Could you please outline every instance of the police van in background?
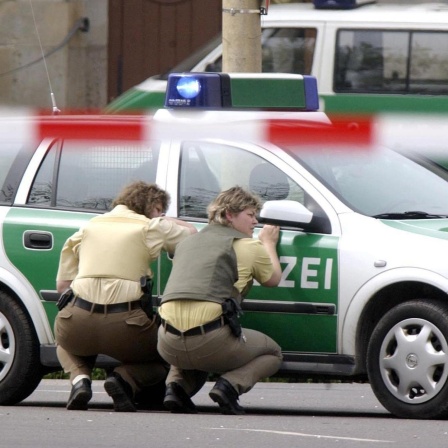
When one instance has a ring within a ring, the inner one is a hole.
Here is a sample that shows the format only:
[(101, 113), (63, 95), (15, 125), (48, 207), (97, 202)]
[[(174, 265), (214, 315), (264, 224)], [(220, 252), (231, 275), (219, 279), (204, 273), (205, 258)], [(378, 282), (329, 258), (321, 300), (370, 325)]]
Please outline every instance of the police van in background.
[[(442, 418), (448, 415), (448, 172), (416, 154), (401, 154), (386, 147), (376, 147), (369, 125), (336, 127), (318, 107), (318, 93), (314, 76), (259, 74), (187, 73), (169, 75), (165, 107), (152, 118), (137, 115), (63, 116), (0, 119), (1, 170), (0, 174), (0, 405), (18, 404), (35, 390), (45, 372), (61, 369), (56, 356), (53, 331), (57, 297), (55, 281), (60, 251), (66, 239), (89, 219), (110, 209), (111, 201), (125, 184), (137, 179), (155, 183), (170, 192), (172, 199), (167, 214), (192, 222), (200, 230), (207, 222), (207, 206), (220, 191), (239, 184), (260, 196), (264, 204), (259, 219), (282, 226), (277, 248), (282, 268), (282, 280), (277, 288), (263, 288), (255, 284), (243, 304), (243, 325), (266, 333), (281, 345), (284, 358), (279, 375), (305, 379), (320, 378), (369, 381), (380, 402), (394, 415), (407, 418)], [(153, 264), (155, 300), (161, 296), (171, 269), (171, 259), (165, 253)], [(137, 403), (152, 403), (156, 394), (153, 389)], [(115, 361), (101, 356), (96, 365), (108, 368)], [(423, 143), (428, 144), (432, 133), (427, 133)]]
[[(312, 75), (317, 77), (320, 97), (320, 108), (327, 113), (371, 113), (381, 111), (412, 111), (431, 112), (448, 111), (448, 9), (448, 5), (432, 3), (408, 5), (377, 4), (373, 1), (359, 0), (314, 0), (314, 4), (308, 3), (274, 4), (269, 7), (267, 15), (261, 15), (262, 37), (262, 72)], [(151, 77), (118, 97), (107, 106), (106, 112), (111, 113), (139, 109), (157, 109), (163, 105), (168, 73)], [(173, 68), (170, 72), (220, 72), (222, 68), (222, 53), (221, 36)]]

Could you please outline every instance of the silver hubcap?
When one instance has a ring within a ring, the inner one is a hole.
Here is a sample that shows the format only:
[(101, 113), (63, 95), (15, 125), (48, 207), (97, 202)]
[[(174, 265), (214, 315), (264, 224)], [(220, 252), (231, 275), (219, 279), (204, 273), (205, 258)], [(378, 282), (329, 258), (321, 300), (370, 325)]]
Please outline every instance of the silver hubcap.
[(14, 357), (15, 349), (15, 339), (13, 331), (11, 326), (5, 316), (0, 312), (0, 381), (6, 376), (12, 365)]
[(380, 354), (380, 370), (385, 385), (396, 398), (404, 402), (414, 404), (422, 403), (435, 397), (445, 384), (448, 374), (448, 342), (438, 328), (428, 321), (414, 318), (405, 320), (395, 325), (387, 334), (382, 344)]

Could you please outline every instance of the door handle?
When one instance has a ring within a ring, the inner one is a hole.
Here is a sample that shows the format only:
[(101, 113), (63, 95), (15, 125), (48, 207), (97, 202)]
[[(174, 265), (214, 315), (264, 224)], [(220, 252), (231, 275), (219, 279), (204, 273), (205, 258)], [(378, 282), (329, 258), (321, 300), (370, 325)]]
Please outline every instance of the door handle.
[(53, 245), (53, 238), (52, 234), (48, 232), (32, 230), (24, 231), (23, 239), (25, 247), (31, 249), (47, 250), (52, 249)]

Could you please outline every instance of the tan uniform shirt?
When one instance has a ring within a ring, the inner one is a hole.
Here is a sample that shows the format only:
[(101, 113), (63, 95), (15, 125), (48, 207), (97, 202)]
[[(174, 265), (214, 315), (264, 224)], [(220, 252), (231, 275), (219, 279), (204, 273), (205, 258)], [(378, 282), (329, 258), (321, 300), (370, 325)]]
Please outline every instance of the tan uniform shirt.
[[(260, 240), (249, 238), (236, 239), (233, 244), (236, 255), (238, 266), (238, 280), (234, 285), (241, 293), (248, 283), (254, 279), (261, 283), (268, 281), (271, 277), (274, 271), (270, 258), (263, 245)], [(213, 302), (196, 301), (188, 300), (174, 300), (164, 303), (159, 309), (159, 313), (161, 317), (179, 330), (184, 331), (211, 321), (217, 319), (222, 313), (221, 305)]]
[[(124, 302), (138, 299), (142, 294), (139, 281), (116, 278), (98, 277), (89, 277), (77, 278), (80, 254), (84, 232), (83, 227), (66, 241), (61, 252), (57, 280), (73, 280), (71, 286), (76, 295), (94, 303), (109, 304)], [(117, 205), (109, 214), (114, 217), (121, 218), (129, 218), (139, 220), (146, 224), (144, 228), (144, 242), (149, 252), (150, 262), (156, 260), (162, 250), (172, 253), (179, 242), (190, 234), (190, 230), (164, 218), (149, 219), (130, 210), (125, 205)], [(113, 238), (109, 243), (113, 245)], [(148, 265), (148, 274), (151, 271)], [(100, 246), (97, 251), (102, 251)], [(87, 253), (82, 255), (89, 256)]]

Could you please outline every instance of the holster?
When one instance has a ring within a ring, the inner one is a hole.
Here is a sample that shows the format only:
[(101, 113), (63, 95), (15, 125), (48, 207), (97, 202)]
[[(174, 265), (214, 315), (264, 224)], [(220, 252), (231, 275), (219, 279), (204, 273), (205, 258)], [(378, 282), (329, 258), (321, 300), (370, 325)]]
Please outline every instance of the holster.
[(153, 283), (151, 278), (147, 276), (140, 277), (140, 283), (143, 294), (140, 299), (142, 304), (142, 308), (146, 315), (151, 319), (154, 317), (154, 310), (153, 306), (152, 293)]
[(59, 311), (61, 310), (73, 299), (74, 295), (73, 291), (71, 288), (67, 288), (61, 295), (56, 303), (56, 305)]
[(242, 328), (240, 323), (239, 318), (243, 313), (240, 305), (237, 300), (233, 298), (230, 298), (225, 300), (222, 304), (223, 316), (225, 321), (229, 326), (233, 335), (238, 338), (242, 335)]

